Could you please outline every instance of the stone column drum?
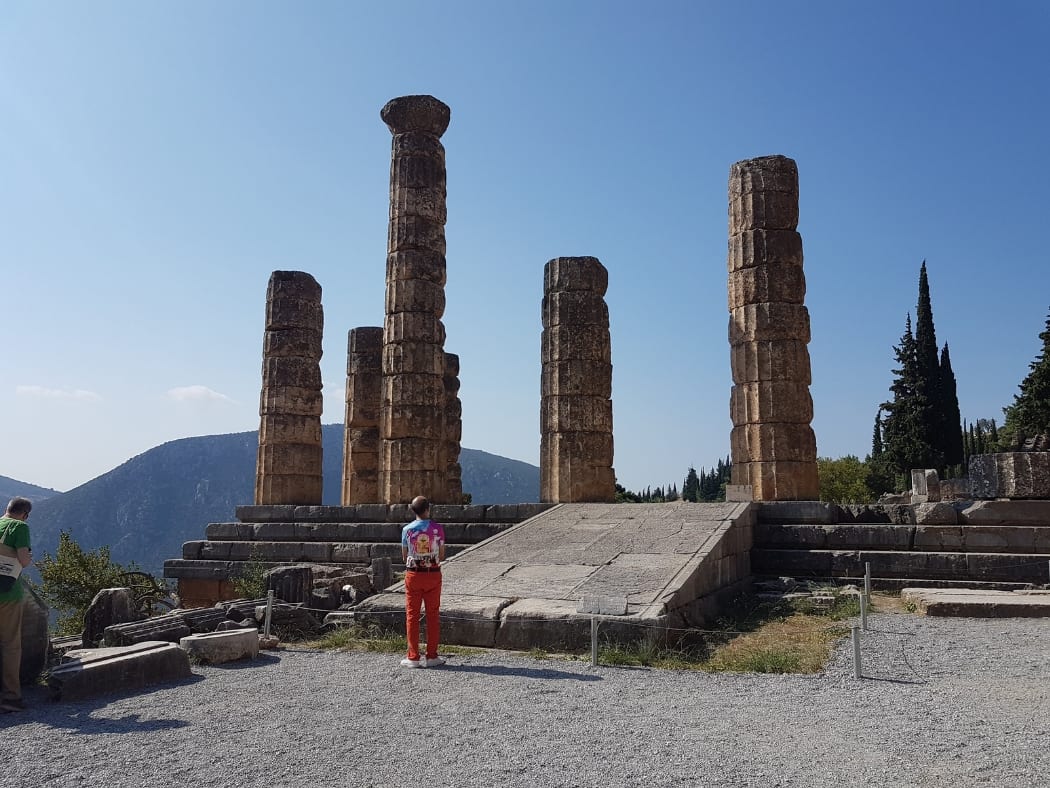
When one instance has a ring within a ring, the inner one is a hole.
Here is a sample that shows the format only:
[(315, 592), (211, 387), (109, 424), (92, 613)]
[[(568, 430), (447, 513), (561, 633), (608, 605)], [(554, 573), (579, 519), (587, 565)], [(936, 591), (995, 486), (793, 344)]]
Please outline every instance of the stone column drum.
[(445, 307), (446, 263), (445, 259), (446, 181), (444, 148), (439, 139), (449, 125), (450, 109), (432, 96), (408, 96), (393, 99), (382, 108), (381, 117), (393, 134), (386, 289), (386, 312), (383, 343), (380, 425), (379, 494), (382, 503), (408, 503), (415, 495), (425, 495), (438, 504), (448, 502), (445, 424), (445, 330), (441, 320)]
[(462, 504), (463, 491), (462, 486), (462, 468), (459, 461), (461, 450), (462, 428), (462, 404), (458, 394), (460, 387), (459, 373), (460, 369), (459, 355), (446, 353), (444, 383), (446, 400), (445, 413), (445, 452), (445, 463), (447, 479), (447, 503)]
[(608, 283), (608, 272), (598, 259), (591, 257), (563, 257), (550, 260), (544, 269), (544, 296), (542, 304), (541, 455), (541, 483), (540, 498), (542, 502), (607, 502), (615, 500), (611, 395), (612, 381), (611, 347), (608, 308), (604, 298)]
[(322, 353), (323, 316), (320, 286), (310, 274), (296, 271), (274, 271), (268, 283), (263, 354), (259, 441), (255, 490), (255, 505), (293, 504), (300, 505), (320, 505), (322, 501), (322, 440), (321, 436), (322, 384), (319, 363)]
[(733, 427), (731, 435), (732, 485), (751, 485), (754, 500), (815, 500), (819, 498), (815, 437), (811, 427), (813, 405), (809, 390), (811, 375), (809, 352), (810, 322), (805, 300), (802, 241), (798, 231), (798, 173), (795, 161), (783, 156), (771, 156), (738, 162), (731, 167), (729, 186), (729, 221), (728, 286), (730, 319), (729, 330), (733, 384), (730, 405)]
[(382, 361), (383, 327), (359, 327), (349, 330), (345, 409), (343, 467), (341, 500), (343, 507), (361, 503), (379, 503), (379, 413), (382, 384)]

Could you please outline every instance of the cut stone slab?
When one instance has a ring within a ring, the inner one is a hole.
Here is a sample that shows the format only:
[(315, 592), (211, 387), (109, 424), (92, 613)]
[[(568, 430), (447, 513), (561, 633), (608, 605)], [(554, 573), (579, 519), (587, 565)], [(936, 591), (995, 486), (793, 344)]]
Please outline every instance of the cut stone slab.
[(253, 659), (259, 654), (259, 631), (253, 628), (201, 634), (195, 634), (181, 639), (179, 645), (191, 657), (201, 662), (212, 664), (219, 664), (246, 658)]
[(188, 678), (191, 674), (188, 656), (177, 644), (165, 642), (147, 641), (130, 646), (95, 649), (83, 649), (67, 652), (67, 661), (50, 672), (47, 681), (55, 699), (70, 701), (79, 700), (110, 692), (129, 691)]
[(967, 589), (948, 589), (906, 588), (901, 591), (901, 601), (914, 603), (919, 610), (930, 616), (995, 618), (1014, 617), (1050, 617), (1050, 591), (998, 591)]
[(962, 508), (959, 512), (959, 522), (963, 524), (984, 525), (1015, 525), (1050, 526), (1050, 500), (988, 500), (974, 502)]

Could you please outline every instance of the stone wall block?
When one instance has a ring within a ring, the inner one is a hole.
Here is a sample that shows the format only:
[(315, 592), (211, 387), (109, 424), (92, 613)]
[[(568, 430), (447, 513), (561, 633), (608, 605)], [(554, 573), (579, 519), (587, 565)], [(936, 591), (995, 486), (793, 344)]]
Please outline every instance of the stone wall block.
[(730, 343), (781, 340), (800, 341), (808, 344), (810, 340), (810, 320), (808, 310), (804, 305), (784, 303), (760, 303), (742, 306), (732, 310), (729, 325), (729, 335)]
[(611, 340), (608, 325), (585, 325), (559, 324), (544, 329), (541, 334), (541, 358), (546, 359), (556, 359), (561, 361), (576, 360), (596, 361), (607, 364), (611, 363)]
[(757, 382), (789, 381), (808, 386), (811, 382), (811, 368), (809, 352), (806, 343), (795, 340), (782, 340), (778, 341), (741, 342), (731, 346), (731, 359), (732, 379), (737, 384)]
[(435, 312), (417, 311), (399, 311), (387, 315), (383, 335), (386, 343), (411, 342), (419, 342), (443, 346), (446, 338), (445, 326)]
[(596, 257), (563, 257), (551, 259), (544, 267), (544, 292), (561, 291), (589, 291), (601, 296), (605, 296), (608, 285), (608, 271)]
[(285, 469), (300, 474), (310, 475), (315, 474), (320, 475), (322, 471), (322, 452), (320, 446), (309, 444), (278, 443), (279, 444), (260, 444), (258, 451), (258, 467), (273, 472), (280, 472)]
[(444, 163), (445, 155), (445, 149), (438, 136), (426, 131), (415, 130), (396, 133), (392, 138), (392, 145), (393, 159), (397, 159), (413, 157), (426, 157)]
[[(380, 493), (383, 500), (398, 503), (408, 504), (416, 495), (424, 495), (433, 500), (447, 493), (447, 480), (445, 470), (406, 470), (401, 469), (386, 471), (381, 478), (381, 488)], [(412, 520), (409, 516), (405, 521)]]
[(305, 328), (321, 332), (323, 328), (323, 310), (320, 302), (315, 300), (284, 298), (266, 302), (265, 329), (272, 329)]
[(795, 266), (761, 265), (730, 272), (728, 282), (729, 309), (733, 310), (751, 304), (774, 302), (797, 304), (803, 304), (805, 299), (806, 285), (803, 269)]
[(352, 328), (348, 333), (348, 355), (359, 355), (370, 358), (380, 356), (383, 342), (383, 328), (374, 326)]
[(440, 460), (443, 452), (443, 440), (409, 437), (394, 441), (384, 441), (381, 447), (380, 462), (382, 467), (407, 471), (412, 470), (424, 470), (441, 468)]
[(612, 401), (605, 398), (582, 396), (546, 396), (541, 398), (540, 419), (541, 417), (541, 432), (612, 432)]
[(444, 256), (446, 252), (446, 243), (443, 223), (417, 216), (408, 215), (404, 216), (391, 217), (388, 232), (388, 253), (403, 251), (413, 249), (419, 249), (437, 252)]
[(390, 214), (391, 218), (407, 215), (419, 216), (444, 226), (447, 218), (446, 207), (446, 193), (444, 184), (417, 187), (399, 186), (392, 191), (391, 196)]
[(580, 395), (610, 398), (612, 394), (612, 366), (609, 362), (584, 360), (545, 361), (542, 366), (541, 396), (562, 395), (567, 396)]
[(547, 329), (561, 325), (583, 326), (588, 325), (609, 327), (608, 307), (602, 295), (587, 291), (554, 291), (544, 296), (541, 307), (543, 328)]
[(730, 235), (728, 253), (728, 269), (730, 273), (756, 266), (772, 266), (778, 269), (793, 266), (802, 267), (804, 258), (801, 234), (794, 230), (774, 230), (758, 229), (756, 230), (741, 230)]
[(733, 428), (731, 432), (731, 447), (732, 457), (739, 462), (771, 461), (816, 462), (816, 443), (813, 431), (808, 423), (801, 424), (783, 423), (748, 423)]
[(752, 486), (756, 500), (819, 500), (819, 482), (817, 474), (817, 466), (815, 462), (797, 462), (771, 461), (769, 462), (734, 463), (731, 472), (733, 484), (747, 484)]
[(305, 501), (322, 501), (322, 477), (320, 473), (314, 474), (295, 474), (271, 472), (261, 476), (257, 474), (256, 483), (256, 500), (266, 504), (296, 504)]
[(389, 389), (391, 376), (408, 374), (430, 376), (443, 376), (444, 352), (440, 345), (417, 342), (409, 342), (387, 344), (383, 350), (384, 388), (384, 397)]
[(799, 216), (797, 197), (783, 192), (755, 192), (730, 197), (730, 225), (731, 231), (754, 229), (770, 229), (795, 230), (798, 224)]
[(321, 417), (323, 405), (323, 395), (319, 389), (290, 386), (264, 388), (261, 393), (260, 402), (260, 416), (283, 414)]
[(267, 357), (296, 357), (314, 360), (320, 360), (322, 353), (322, 335), (320, 331), (313, 329), (298, 328), (296, 329), (274, 329), (266, 330), (264, 334), (263, 355)]
[(292, 357), (273, 357), (263, 359), (262, 366), (262, 374), (263, 388), (286, 387), (292, 387), (319, 390), (323, 387), (319, 364), (311, 359)]
[(345, 425), (370, 426), (378, 423), (382, 382), (381, 375), (372, 375), (365, 377), (360, 375), (347, 377), (345, 409)]
[(741, 161), (733, 164), (730, 171), (729, 190), (730, 196), (759, 192), (783, 192), (792, 196), (797, 200), (799, 196), (799, 180), (797, 164), (791, 159), (782, 155), (772, 155)]
[(813, 417), (813, 401), (807, 384), (790, 381), (771, 381), (742, 384), (732, 386), (730, 405), (730, 415), (735, 426), (751, 423), (779, 422), (783, 423), (810, 424)]
[[(424, 313), (436, 319), (440, 319), (444, 313), (446, 302), (444, 288), (427, 280), (417, 279), (413, 280), (389, 280), (386, 289), (386, 315), (404, 312)], [(384, 342), (397, 341), (385, 333)], [(413, 337), (417, 341), (422, 341), (422, 337)]]
[(439, 253), (427, 250), (406, 250), (388, 254), (387, 259), (386, 277), (387, 281), (396, 280), (407, 280), (422, 279), (441, 286), (446, 285), (447, 273), (445, 257)]
[(320, 302), (322, 295), (322, 289), (314, 277), (308, 273), (299, 271), (274, 271), (268, 282), (266, 301), (270, 301), (286, 299), (291, 299)]
[(265, 415), (261, 417), (260, 424), (259, 441), (266, 444), (279, 443), (306, 444), (315, 444), (320, 445), (322, 438), (320, 419), (315, 416), (290, 414), (283, 413), (274, 415)]
[(412, 374), (414, 375), (387, 376), (384, 383), (383, 396), (383, 407), (396, 407), (401, 404), (426, 406), (437, 409), (444, 408), (447, 398), (443, 377), (436, 374)]
[(446, 439), (443, 422), (435, 420), (435, 413), (440, 415), (441, 409), (435, 406), (423, 405), (399, 404), (385, 407), (380, 411), (380, 433), (387, 439), (423, 438), (433, 441), (441, 441)]
[[(409, 143), (421, 141), (420, 137), (407, 136), (394, 140), (392, 151), (391, 178), (391, 196), (405, 189), (435, 189), (441, 194), (445, 194), (446, 174), (443, 146), (437, 141), (437, 146), (442, 150), (439, 156), (436, 150), (426, 151), (419, 145), (414, 146)], [(398, 202), (392, 202), (392, 208), (397, 207)]]

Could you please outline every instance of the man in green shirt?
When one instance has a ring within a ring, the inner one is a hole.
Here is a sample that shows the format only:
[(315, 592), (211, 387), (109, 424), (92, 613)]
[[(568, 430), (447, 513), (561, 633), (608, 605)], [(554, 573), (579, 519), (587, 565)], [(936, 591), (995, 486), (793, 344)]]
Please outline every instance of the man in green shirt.
[[(0, 712), (20, 711), (26, 708), (21, 696), (20, 670), (21, 666), (21, 635), (23, 604), (23, 590), (20, 576), (9, 590), (0, 592), (0, 659), (2, 663), (2, 676), (0, 680)], [(8, 504), (5, 515), (0, 521), (0, 556), (15, 559), (23, 568), (32, 563), (29, 532), (26, 521), (33, 506), (27, 498), (15, 497)]]

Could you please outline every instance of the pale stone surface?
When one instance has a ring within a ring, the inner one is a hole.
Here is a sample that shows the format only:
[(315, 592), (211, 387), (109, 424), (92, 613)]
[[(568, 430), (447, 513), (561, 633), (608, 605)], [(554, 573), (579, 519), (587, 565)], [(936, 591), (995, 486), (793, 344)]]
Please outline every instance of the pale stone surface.
[(48, 676), (48, 684), (56, 700), (75, 701), (111, 692), (126, 692), (161, 683), (175, 681), (192, 676), (187, 654), (176, 643), (147, 641), (130, 646), (76, 652), (75, 658), (51, 670)]
[(800, 266), (758, 265), (753, 267), (741, 269), (730, 273), (728, 283), (729, 305), (730, 311), (755, 303), (776, 302), (795, 304), (804, 304), (806, 289), (804, 272)]
[(211, 664), (219, 664), (244, 659), (254, 659), (259, 653), (259, 631), (253, 627), (229, 631), (189, 635), (179, 640), (179, 646), (193, 659)]
[(745, 423), (732, 429), (730, 439), (732, 456), (740, 462), (763, 461), (816, 462), (816, 446), (815, 437), (809, 424), (801, 424), (776, 422), (774, 423)]
[(346, 380), (344, 445), (341, 501), (344, 506), (379, 501), (378, 477), (380, 436), (379, 431), (379, 415), (382, 386), (382, 352), (384, 329), (377, 327), (358, 327), (348, 331), (348, 372)]
[(1050, 592), (998, 591), (959, 589), (906, 588), (901, 591), (902, 602), (915, 604), (919, 611), (931, 616), (992, 617), (1050, 617)]
[(770, 461), (766, 462), (735, 463), (731, 471), (732, 483), (750, 485), (754, 492), (755, 501), (780, 500), (817, 500), (819, 496), (819, 481), (815, 462), (799, 462)]
[[(775, 383), (782, 382), (801, 387), (808, 396), (808, 387), (811, 382), (810, 360), (806, 343), (799, 341), (782, 340), (778, 341), (741, 342), (731, 346), (731, 368), (733, 379), (737, 384), (758, 383)], [(799, 403), (808, 398), (798, 395), (795, 399)]]
[(273, 271), (268, 285), (260, 402), (260, 422), (255, 491), (255, 504), (320, 504), (322, 491), (322, 452), (320, 426), (322, 407), (320, 367), (323, 316), (320, 285), (308, 273), (293, 271)]
[(455, 505), (463, 500), (462, 477), (462, 470), (459, 460), (461, 451), (462, 423), (462, 404), (458, 394), (460, 387), (460, 360), (457, 354), (445, 353), (445, 374), (443, 380), (444, 387), (445, 468), (447, 488), (445, 500)]
[(729, 243), (728, 264), (730, 273), (756, 266), (775, 266), (782, 269), (791, 266), (801, 268), (803, 264), (803, 248), (801, 235), (793, 230), (740, 230), (730, 235)]
[(970, 457), (969, 474), (972, 495), (976, 498), (1050, 499), (1050, 452), (1042, 451), (1014, 452), (974, 456)]
[(1050, 501), (1031, 500), (1008, 501), (1004, 500), (990, 500), (986, 501), (976, 501), (959, 509), (959, 522), (965, 524), (990, 525), (1023, 525), (1050, 526)]

